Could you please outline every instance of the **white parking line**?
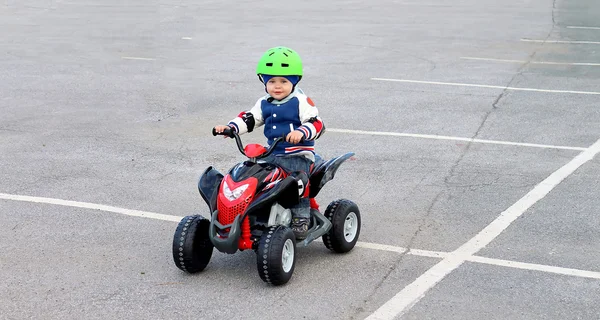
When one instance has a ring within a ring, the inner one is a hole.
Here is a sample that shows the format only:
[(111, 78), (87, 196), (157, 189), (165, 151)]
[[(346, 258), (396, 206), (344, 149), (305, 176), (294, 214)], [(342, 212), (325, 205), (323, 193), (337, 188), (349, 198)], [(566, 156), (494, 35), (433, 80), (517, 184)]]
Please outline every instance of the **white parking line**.
[(446, 252), (428, 251), (429, 250), (414, 249), (410, 249), (407, 254), (411, 255), (427, 257), (436, 258), (442, 258), (442, 259), (448, 256), (450, 254)]
[(566, 178), (587, 162), (593, 159), (600, 151), (600, 139), (591, 146), (541, 182), (517, 202), (504, 211), (497, 218), (474, 237), (458, 248), (437, 264), (431, 268), (389, 300), (366, 319), (371, 320), (393, 319), (403, 314), (424, 297), (426, 293), (449, 274), (471, 258), (476, 253), (485, 247), (491, 242), (532, 206), (544, 197)]
[(477, 256), (471, 256), (467, 261), (479, 263), (513, 268), (526, 270), (539, 271), (547, 273), (551, 273), (570, 276), (580, 277), (585, 278), (600, 279), (600, 272), (596, 272), (584, 270), (559, 267), (527, 263), (505, 260), (496, 259)]
[(600, 66), (600, 63), (582, 63), (560, 62), (538, 61), (513, 60), (507, 59), (482, 58), (476, 57), (461, 57), (461, 59), (468, 60), (488, 61), (499, 62), (516, 63), (523, 64), (527, 63), (531, 64), (552, 65), (562, 65), (583, 66)]
[(600, 27), (594, 27), (578, 26), (568, 26), (565, 28), (578, 29), (585, 29), (600, 30)]
[(180, 39), (187, 40), (192, 40), (192, 38), (190, 37), (183, 37)]
[(539, 148), (581, 151), (588, 149), (581, 147), (559, 146), (551, 145), (524, 143), (492, 140), (478, 139), (459, 137), (446, 136), (422, 134), (399, 133), (393, 132), (382, 132), (374, 131), (354, 130), (346, 129), (326, 128), (327, 132), (344, 133), (351, 134), (368, 135), (391, 136), (415, 138), (432, 139), (441, 140), (460, 141), (476, 143), (504, 145)]
[(104, 205), (84, 202), (65, 200), (50, 198), (19, 195), (0, 193), (0, 199), (29, 202), (50, 204), (88, 209), (117, 213), (131, 216), (155, 219), (167, 221), (179, 222), (184, 217), (179, 217), (175, 216), (143, 211), (127, 209)]
[(153, 61), (157, 59), (152, 58), (136, 57), (121, 57), (122, 59), (131, 60), (136, 60)]
[(367, 243), (357, 242), (356, 246), (359, 247), (367, 249), (371, 249), (383, 251), (393, 252), (401, 254), (404, 254), (408, 252), (408, 249), (403, 247), (399, 247), (387, 245), (379, 244)]
[(426, 250), (412, 249), (388, 245), (372, 243), (362, 242), (357, 242), (356, 246), (361, 248), (392, 252), (401, 254), (405, 254), (419, 256), (437, 258), (444, 258), (449, 254), (446, 252), (430, 251)]
[[(476, 256), (472, 256), (465, 260), (472, 262), (491, 265), (525, 270), (538, 271), (546, 273), (551, 273), (569, 276), (585, 278), (600, 279), (600, 272), (568, 268), (537, 264), (520, 262)], [(392, 246), (372, 243), (358, 242), (356, 246), (362, 248), (406, 254), (425, 257), (438, 258), (444, 259), (453, 253), (413, 249)]]
[(577, 40), (551, 40), (531, 39), (521, 39), (521, 41), (526, 42), (542, 43), (553, 44), (600, 44), (600, 42), (595, 41)]
[(471, 87), (488, 88), (507, 90), (522, 91), (542, 92), (555, 93), (568, 93), (573, 94), (596, 95), (600, 95), (600, 92), (573, 91), (569, 90), (556, 90), (544, 89), (524, 88), (512, 87), (489, 85), (472, 84), (462, 83), (452, 83), (446, 82), (426, 81), (414, 80), (398, 79), (376, 78), (370, 78), (373, 80), (378, 81), (401, 82), (407, 83), (428, 84), (438, 85), (457, 86)]

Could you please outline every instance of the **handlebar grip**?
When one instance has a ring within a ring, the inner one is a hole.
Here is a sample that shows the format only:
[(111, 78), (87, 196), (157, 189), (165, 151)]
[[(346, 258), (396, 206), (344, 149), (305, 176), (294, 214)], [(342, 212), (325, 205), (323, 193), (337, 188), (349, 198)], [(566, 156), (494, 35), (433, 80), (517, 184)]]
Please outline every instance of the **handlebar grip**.
[(220, 133), (216, 132), (215, 128), (213, 126), (212, 132), (213, 136), (222, 135), (229, 136), (227, 137), (233, 138), (234, 136), (234, 131), (232, 128), (228, 128), (224, 130), (224, 131)]

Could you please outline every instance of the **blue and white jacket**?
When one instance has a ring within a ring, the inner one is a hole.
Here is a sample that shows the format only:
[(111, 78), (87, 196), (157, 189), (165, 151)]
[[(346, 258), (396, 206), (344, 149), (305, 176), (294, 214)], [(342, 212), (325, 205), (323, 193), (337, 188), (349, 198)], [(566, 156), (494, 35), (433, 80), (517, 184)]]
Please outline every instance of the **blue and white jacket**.
[(322, 121), (319, 116), (317, 108), (311, 99), (303, 93), (301, 89), (296, 88), (293, 92), (281, 101), (276, 100), (267, 94), (267, 95), (259, 99), (251, 110), (242, 112), (234, 119), (229, 122), (229, 126), (233, 127), (239, 134), (251, 132), (256, 128), (265, 125), (264, 134), (268, 140), (268, 144), (271, 145), (274, 139), (288, 134), (294, 130), (301, 131), (304, 135), (304, 141), (298, 144), (293, 144), (286, 142), (280, 142), (272, 154), (278, 155), (287, 154), (302, 155), (314, 161), (314, 140), (318, 138), (323, 134), (325, 129)]

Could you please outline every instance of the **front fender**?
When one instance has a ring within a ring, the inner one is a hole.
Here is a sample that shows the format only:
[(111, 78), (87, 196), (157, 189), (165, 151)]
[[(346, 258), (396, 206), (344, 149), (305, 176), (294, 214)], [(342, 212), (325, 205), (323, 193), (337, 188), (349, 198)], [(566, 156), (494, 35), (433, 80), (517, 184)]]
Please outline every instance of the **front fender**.
[(198, 184), (199, 193), (200, 193), (202, 197), (209, 207), (211, 212), (217, 211), (217, 200), (218, 190), (222, 180), (224, 176), (218, 171), (211, 166), (209, 166), (200, 177)]
[(336, 172), (342, 163), (354, 155), (353, 151), (329, 160), (325, 162), (319, 164), (312, 172), (309, 179), (310, 180), (309, 197), (312, 198), (316, 197), (319, 192), (326, 183), (334, 178)]

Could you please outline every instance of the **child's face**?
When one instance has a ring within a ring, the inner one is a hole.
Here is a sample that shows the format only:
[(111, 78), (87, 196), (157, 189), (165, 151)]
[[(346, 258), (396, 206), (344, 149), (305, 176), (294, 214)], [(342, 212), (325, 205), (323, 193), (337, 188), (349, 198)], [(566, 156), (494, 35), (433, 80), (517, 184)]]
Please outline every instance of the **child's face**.
[(266, 87), (267, 91), (273, 98), (277, 100), (281, 100), (288, 96), (292, 92), (293, 84), (284, 77), (273, 77), (266, 83)]

